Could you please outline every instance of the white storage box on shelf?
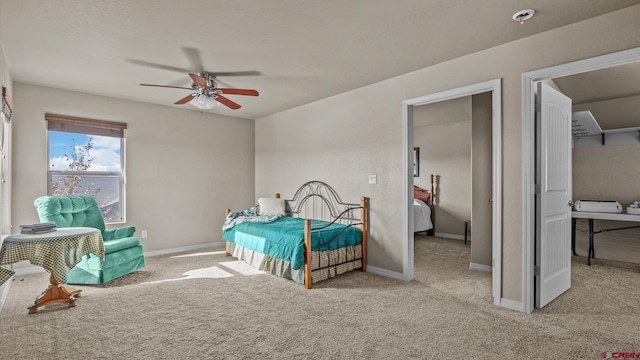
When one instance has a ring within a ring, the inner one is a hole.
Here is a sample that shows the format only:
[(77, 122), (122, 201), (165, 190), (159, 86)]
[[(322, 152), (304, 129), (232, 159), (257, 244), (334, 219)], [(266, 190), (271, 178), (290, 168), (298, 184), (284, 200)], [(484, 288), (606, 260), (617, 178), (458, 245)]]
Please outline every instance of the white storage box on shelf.
[(574, 205), (575, 210), (581, 212), (594, 212), (617, 213), (622, 213), (623, 209), (622, 205), (617, 201), (605, 201), (583, 200), (577, 200)]
[(626, 210), (627, 214), (633, 214), (635, 215), (640, 214), (640, 203), (639, 201), (635, 201), (634, 204), (632, 204), (626, 208)]

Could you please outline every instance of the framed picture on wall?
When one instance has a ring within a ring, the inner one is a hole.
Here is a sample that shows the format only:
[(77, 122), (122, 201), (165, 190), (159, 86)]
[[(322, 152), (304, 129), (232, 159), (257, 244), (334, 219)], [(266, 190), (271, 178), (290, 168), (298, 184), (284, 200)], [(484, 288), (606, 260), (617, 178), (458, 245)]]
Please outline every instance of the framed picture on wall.
[(414, 147), (413, 156), (413, 171), (414, 177), (419, 177), (419, 147)]

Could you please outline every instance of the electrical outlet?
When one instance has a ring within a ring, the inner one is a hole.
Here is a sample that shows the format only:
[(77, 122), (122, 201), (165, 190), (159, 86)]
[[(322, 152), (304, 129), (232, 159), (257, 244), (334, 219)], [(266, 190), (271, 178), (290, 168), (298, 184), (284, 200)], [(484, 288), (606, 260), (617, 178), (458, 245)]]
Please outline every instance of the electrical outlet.
[(141, 233), (141, 238), (147, 238), (148, 234), (147, 230), (142, 230)]
[(377, 176), (375, 175), (369, 175), (369, 184), (376, 184), (377, 182)]

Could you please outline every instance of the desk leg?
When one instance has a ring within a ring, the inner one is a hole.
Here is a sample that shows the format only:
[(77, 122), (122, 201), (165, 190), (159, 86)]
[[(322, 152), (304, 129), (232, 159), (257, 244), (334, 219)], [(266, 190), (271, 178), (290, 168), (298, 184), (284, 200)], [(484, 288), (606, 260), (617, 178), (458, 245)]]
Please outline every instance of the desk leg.
[(592, 257), (595, 258), (594, 251), (594, 244), (593, 240), (594, 234), (594, 221), (593, 219), (589, 219), (589, 246), (588, 261), (588, 265), (590, 265), (590, 260)]
[(44, 306), (56, 303), (60, 303), (64, 302), (68, 303), (68, 307), (76, 307), (76, 300), (80, 295), (81, 290), (78, 290), (71, 286), (59, 283), (51, 273), (50, 278), (50, 284), (47, 290), (37, 297), (34, 304), (29, 307), (29, 314), (33, 314), (38, 312), (38, 307)]
[(576, 226), (577, 220), (576, 218), (572, 218), (572, 234), (571, 243), (572, 251), (573, 255), (577, 255), (576, 250)]
[(467, 242), (467, 238), (468, 226), (468, 222), (465, 221), (464, 238), (464, 243), (466, 246)]

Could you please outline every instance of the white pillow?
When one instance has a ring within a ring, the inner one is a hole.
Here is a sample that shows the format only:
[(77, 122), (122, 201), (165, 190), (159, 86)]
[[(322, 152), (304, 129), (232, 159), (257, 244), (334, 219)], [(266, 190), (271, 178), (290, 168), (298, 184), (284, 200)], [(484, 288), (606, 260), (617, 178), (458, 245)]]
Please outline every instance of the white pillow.
[(259, 211), (259, 215), (265, 216), (269, 216), (284, 215), (285, 211), (285, 204), (283, 199), (273, 198), (258, 198)]

